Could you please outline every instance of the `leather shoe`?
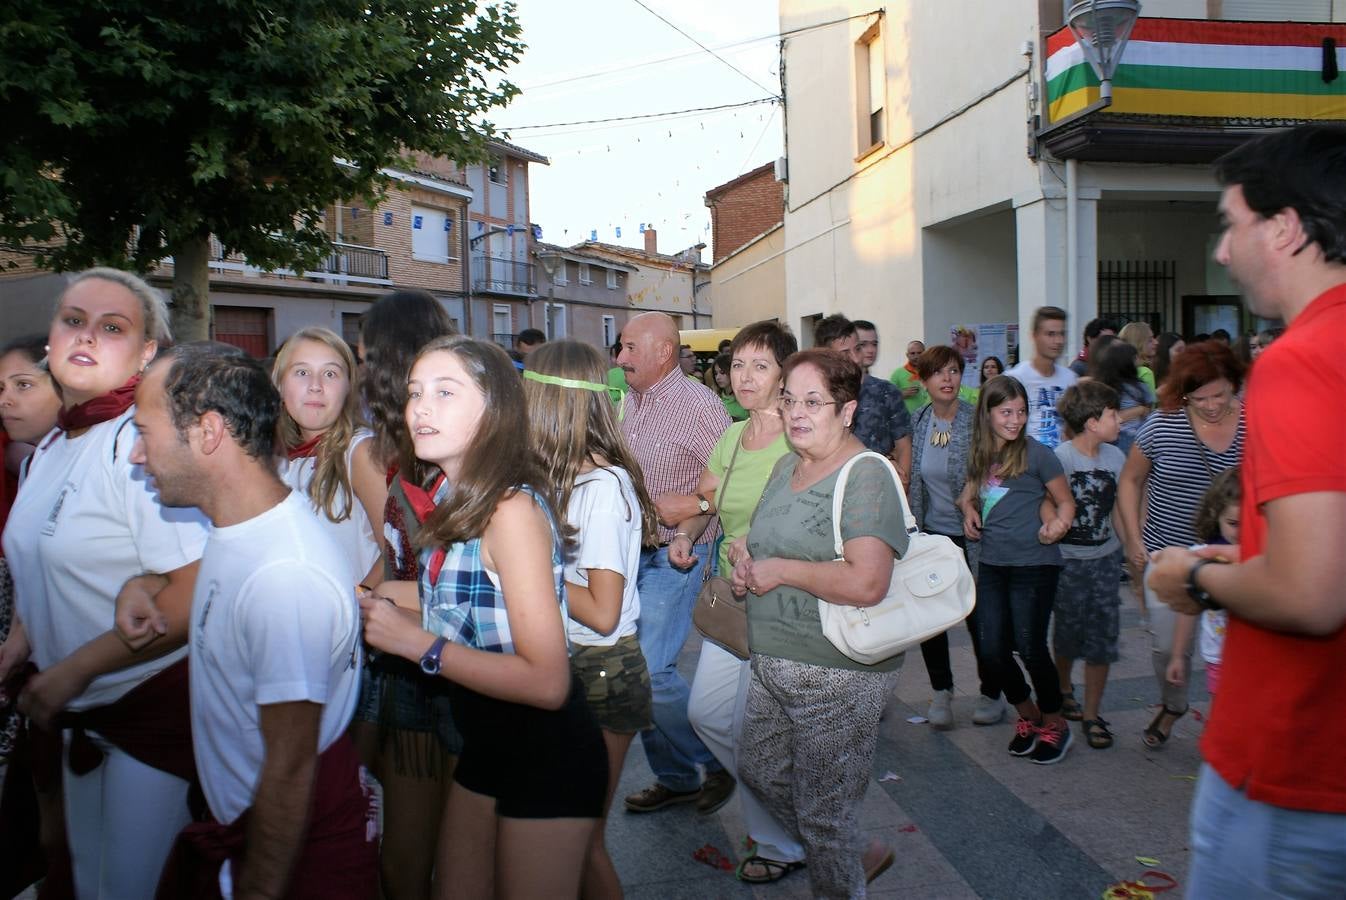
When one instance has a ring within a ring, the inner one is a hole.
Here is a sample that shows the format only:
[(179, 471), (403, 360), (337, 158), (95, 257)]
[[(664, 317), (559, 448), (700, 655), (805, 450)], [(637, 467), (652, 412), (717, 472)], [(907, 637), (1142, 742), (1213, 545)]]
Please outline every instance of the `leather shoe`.
[(697, 801), (697, 811), (704, 815), (710, 814), (718, 810), (727, 803), (734, 792), (736, 785), (736, 780), (727, 772), (722, 770), (707, 775), (701, 787), (700, 797)]
[(628, 811), (638, 813), (652, 812), (674, 804), (698, 801), (704, 793), (702, 789), (684, 792), (674, 791), (656, 782), (655, 784), (625, 798), (624, 803)]

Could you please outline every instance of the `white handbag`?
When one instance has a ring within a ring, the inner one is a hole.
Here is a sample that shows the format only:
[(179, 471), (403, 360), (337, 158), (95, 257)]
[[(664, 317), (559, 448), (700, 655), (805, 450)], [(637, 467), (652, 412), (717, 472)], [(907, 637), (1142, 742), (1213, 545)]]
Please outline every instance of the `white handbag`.
[(962, 551), (949, 537), (919, 532), (895, 470), (885, 457), (868, 450), (849, 459), (839, 471), (834, 492), (832, 515), (836, 559), (843, 559), (843, 543), (840, 528), (844, 495), (849, 472), (856, 462), (868, 456), (884, 462), (896, 485), (908, 536), (907, 553), (894, 561), (892, 577), (885, 597), (874, 607), (857, 607), (818, 600), (823, 633), (838, 650), (856, 662), (872, 665), (891, 658), (963, 621), (975, 606), (975, 583)]

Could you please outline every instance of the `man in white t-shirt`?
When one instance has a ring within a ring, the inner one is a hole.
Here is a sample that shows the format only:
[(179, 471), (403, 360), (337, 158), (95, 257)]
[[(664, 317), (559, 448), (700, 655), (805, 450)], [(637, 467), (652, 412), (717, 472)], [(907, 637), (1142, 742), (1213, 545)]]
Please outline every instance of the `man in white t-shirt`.
[(1027, 393), (1029, 410), (1028, 435), (1050, 448), (1054, 448), (1064, 440), (1062, 424), (1056, 410), (1057, 403), (1065, 389), (1077, 382), (1078, 378), (1071, 370), (1057, 362), (1065, 349), (1067, 313), (1058, 307), (1044, 305), (1035, 311), (1033, 322), (1034, 357), (1011, 368), (1005, 374), (1014, 377), (1022, 383)]
[[(214, 822), (194, 825), (181, 837), (175, 861), (177, 885), (191, 897), (215, 883), (224, 897), (371, 896), (375, 888), (376, 856), (354, 750), (345, 734), (357, 698), (361, 660), (358, 607), (338, 545), (310, 512), (307, 498), (291, 491), (275, 474), (273, 445), (279, 398), (265, 370), (256, 361), (225, 345), (203, 343), (176, 346), (152, 365), (137, 390), (136, 424), (141, 435), (131, 454), (153, 480), (164, 506), (197, 506), (212, 522), (194, 592), (189, 637), (190, 693), (194, 751), (202, 787)], [(117, 626), (132, 645), (151, 641), (162, 625), (157, 609), (127, 597), (118, 609)], [(194, 855), (191, 835), (205, 833), (243, 841), (222, 869)]]

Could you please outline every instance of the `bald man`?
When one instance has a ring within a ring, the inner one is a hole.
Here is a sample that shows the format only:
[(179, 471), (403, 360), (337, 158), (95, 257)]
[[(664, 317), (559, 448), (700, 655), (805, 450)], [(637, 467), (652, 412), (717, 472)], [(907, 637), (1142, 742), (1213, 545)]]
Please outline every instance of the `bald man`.
[[(675, 535), (674, 527), (659, 523), (659, 547), (642, 549), (638, 581), (640, 600), (639, 638), (651, 677), (654, 727), (640, 733), (647, 758), (656, 779), (655, 784), (624, 799), (630, 812), (651, 812), (678, 803), (695, 802), (701, 812), (712, 812), (728, 801), (736, 783), (698, 738), (688, 720), (689, 686), (676, 669), (676, 660), (690, 630), (692, 608), (701, 583), (701, 572), (719, 530), (717, 522), (708, 527), (693, 548), (696, 563), (684, 570), (671, 566), (667, 546)], [(730, 422), (722, 403), (704, 386), (686, 377), (679, 365), (680, 334), (671, 317), (661, 313), (644, 313), (630, 320), (623, 329), (618, 364), (624, 372), (629, 390), (622, 405), (622, 431), (643, 471), (647, 491), (654, 499), (666, 494), (693, 495), (714, 446)], [(708, 499), (701, 499), (703, 513), (712, 510)], [(705, 767), (704, 783), (698, 767)]]

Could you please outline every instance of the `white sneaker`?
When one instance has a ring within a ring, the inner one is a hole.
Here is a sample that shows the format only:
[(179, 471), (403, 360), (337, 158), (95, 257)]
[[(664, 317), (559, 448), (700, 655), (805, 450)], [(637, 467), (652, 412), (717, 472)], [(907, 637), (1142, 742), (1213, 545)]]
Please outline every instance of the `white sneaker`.
[(977, 725), (992, 725), (1001, 722), (1006, 715), (1007, 705), (1002, 695), (994, 699), (979, 695), (978, 703), (972, 716), (973, 723)]
[(929, 707), (927, 717), (932, 727), (937, 730), (950, 730), (954, 724), (951, 706), (953, 695), (952, 688), (935, 692)]

